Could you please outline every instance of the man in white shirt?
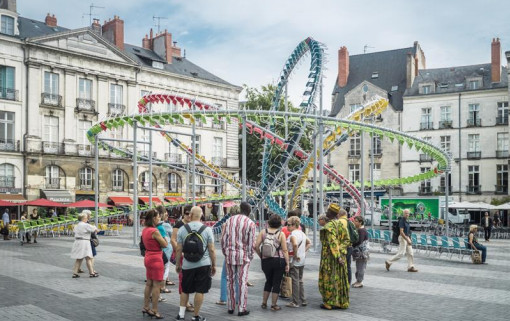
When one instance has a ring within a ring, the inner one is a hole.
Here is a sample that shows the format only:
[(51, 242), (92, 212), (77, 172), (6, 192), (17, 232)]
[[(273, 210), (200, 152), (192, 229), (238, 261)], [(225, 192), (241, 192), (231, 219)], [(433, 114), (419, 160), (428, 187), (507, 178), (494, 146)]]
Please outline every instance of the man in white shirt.
[(2, 219), (4, 227), (4, 231), (7, 231), (7, 233), (4, 234), (4, 240), (10, 240), (8, 231), (9, 227), (10, 220), (9, 213), (9, 209), (6, 208), (5, 211), (2, 216)]
[(287, 228), (290, 233), (290, 235), (287, 240), (289, 252), (290, 264), (290, 275), (292, 279), (292, 301), (286, 306), (296, 308), (300, 306), (306, 306), (307, 304), (304, 293), (303, 278), (303, 273), (307, 251), (309, 250), (311, 243), (309, 239), (306, 235), (300, 228), (300, 217), (294, 216), (288, 219), (287, 224)]

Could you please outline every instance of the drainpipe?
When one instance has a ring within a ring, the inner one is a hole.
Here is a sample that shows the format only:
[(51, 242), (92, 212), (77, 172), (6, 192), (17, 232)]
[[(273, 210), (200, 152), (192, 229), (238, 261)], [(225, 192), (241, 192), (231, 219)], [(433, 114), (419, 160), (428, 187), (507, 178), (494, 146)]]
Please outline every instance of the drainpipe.
[(462, 183), (461, 177), (462, 179), (461, 172), (462, 172), (461, 165), (461, 161), (462, 157), (461, 152), (461, 93), (459, 93), (458, 98), (458, 121), (459, 125), (458, 132), (458, 144), (459, 158), (458, 168), (459, 176), (458, 174), (459, 184), (459, 202), (463, 201), (462, 200), (462, 188), (461, 181)]
[(28, 50), (26, 41), (25, 40), (23, 51), (23, 59), (25, 67), (25, 71), (26, 75), (25, 80), (25, 132), (23, 135), (23, 147), (22, 151), (23, 157), (23, 198), (27, 199), (26, 189), (27, 183), (27, 143), (28, 127), (29, 129), (28, 122), (29, 121), (28, 112), (29, 82), (29, 77), (28, 79), (29, 72), (29, 68), (27, 60), (28, 58)]

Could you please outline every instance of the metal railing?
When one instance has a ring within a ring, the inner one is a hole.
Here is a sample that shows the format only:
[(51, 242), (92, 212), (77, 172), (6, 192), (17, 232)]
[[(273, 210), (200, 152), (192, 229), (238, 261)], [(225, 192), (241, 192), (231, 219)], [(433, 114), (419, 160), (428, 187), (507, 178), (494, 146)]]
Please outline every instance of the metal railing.
[(78, 143), (77, 148), (78, 155), (83, 156), (89, 156), (93, 155), (93, 146), (89, 144), (79, 144)]
[(475, 118), (477, 119), (468, 119), (467, 122), (467, 126), (470, 127), (480, 127), (481, 125), (481, 119), (479, 118)]
[(509, 156), (509, 151), (507, 150), (496, 150), (496, 157), (499, 158), (508, 158)]
[(0, 187), (14, 188), (15, 182), (15, 177), (13, 176), (0, 176)]
[(164, 158), (165, 156), (165, 160), (170, 162), (173, 163), (178, 163), (178, 164), (182, 163), (182, 154), (176, 153), (165, 153)]
[(43, 153), (56, 154), (63, 154), (64, 152), (64, 145), (61, 143), (55, 142), (51, 142), (43, 141), (42, 144), (42, 149)]
[(495, 185), (495, 194), (508, 194), (508, 185)]
[(497, 117), (496, 118), (496, 125), (508, 125), (508, 116), (499, 116)]
[(0, 87), (0, 99), (16, 101), (20, 100), (19, 99), (19, 91), (11, 88)]
[(441, 129), (452, 128), (453, 126), (452, 121), (450, 120), (446, 121), (439, 121), (439, 129)]
[(20, 151), (20, 142), (18, 139), (17, 141), (12, 139), (0, 139), (0, 150), (3, 151)]
[(50, 178), (46, 177), (45, 180), (45, 188), (48, 189), (60, 189), (62, 177), (55, 178), (54, 177)]
[(467, 152), (467, 159), (480, 159), (481, 157), (481, 151), (470, 151), (472, 152)]
[(422, 162), (430, 162), (432, 161), (432, 157), (430, 155), (426, 154), (420, 154), (419, 157), (419, 161)]
[(125, 113), (126, 107), (125, 105), (121, 104), (112, 103), (108, 103), (108, 111), (109, 115), (122, 115)]
[(78, 111), (95, 111), (95, 101), (90, 99), (78, 98), (76, 100), (76, 107)]
[(433, 122), (421, 122), (420, 125), (420, 130), (428, 130), (433, 129)]
[(41, 103), (45, 105), (55, 106), (62, 107), (62, 96), (60, 95), (48, 93), (44, 93), (44, 91), (41, 95)]
[(420, 185), (418, 194), (421, 195), (428, 195), (432, 194), (432, 187), (430, 186), (421, 186)]
[[(438, 191), (443, 194), (446, 192), (446, 186), (439, 186)], [(453, 186), (449, 186), (448, 188), (449, 194), (450, 196), (453, 192)]]
[(361, 155), (361, 151), (359, 150), (349, 150), (348, 153), (348, 157), (351, 158), (359, 158)]
[(469, 185), (465, 187), (468, 194), (481, 194), (481, 185)]

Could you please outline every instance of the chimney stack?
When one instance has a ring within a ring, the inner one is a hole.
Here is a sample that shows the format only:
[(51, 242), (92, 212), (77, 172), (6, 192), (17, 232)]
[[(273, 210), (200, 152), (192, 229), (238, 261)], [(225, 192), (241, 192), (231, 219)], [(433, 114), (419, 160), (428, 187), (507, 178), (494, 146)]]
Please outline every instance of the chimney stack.
[[(156, 35), (156, 36), (152, 41), (152, 45), (154, 52), (165, 59), (170, 65), (172, 62), (173, 51), (172, 44), (172, 34), (170, 33), (165, 29), (165, 31), (161, 33)], [(180, 48), (179, 51), (180, 53)]]
[(501, 81), (501, 47), (499, 38), (493, 38), (491, 45), (491, 82), (495, 83)]
[(101, 35), (102, 33), (102, 27), (99, 21), (99, 19), (95, 18), (94, 18), (91, 26), (92, 32), (97, 33), (95, 34)]
[(103, 37), (120, 49), (124, 51), (124, 21), (119, 18), (119, 17), (115, 15), (113, 20), (105, 21), (102, 27), (102, 31)]
[(57, 19), (54, 14), (52, 15), (49, 14), (51, 13), (48, 13), (45, 19), (45, 24), (50, 27), (56, 27), (57, 25)]
[(180, 49), (177, 45), (177, 42), (175, 41), (173, 42), (172, 51), (172, 56), (174, 57), (181, 58), (181, 47)]
[(344, 46), (339, 49), (338, 54), (338, 72), (337, 85), (340, 87), (345, 87), (348, 81), (349, 71), (349, 53), (346, 47)]

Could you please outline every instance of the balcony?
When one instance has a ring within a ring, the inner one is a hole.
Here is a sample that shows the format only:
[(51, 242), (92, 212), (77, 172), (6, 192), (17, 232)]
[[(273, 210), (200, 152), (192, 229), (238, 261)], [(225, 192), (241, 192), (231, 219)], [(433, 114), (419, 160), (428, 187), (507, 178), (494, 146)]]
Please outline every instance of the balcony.
[(76, 101), (76, 107), (75, 111), (78, 112), (88, 112), (95, 113), (95, 102), (94, 100), (79, 98), (77, 98)]
[(453, 125), (451, 120), (447, 120), (449, 121), (439, 121), (439, 129), (444, 129), (453, 128)]
[(481, 194), (481, 185), (470, 185), (466, 186), (466, 193), (469, 194)]
[(432, 161), (432, 157), (430, 155), (426, 154), (420, 154), (419, 157), (419, 161), (422, 162), (430, 162)]
[(468, 119), (467, 122), (467, 126), (470, 127), (481, 127), (481, 119), (479, 118), (475, 118), (477, 119)]
[(182, 163), (182, 154), (174, 153), (165, 153), (164, 158), (165, 156), (165, 160), (171, 163), (175, 163), (180, 164)]
[(50, 106), (63, 107), (62, 104), (62, 96), (60, 95), (48, 93), (42, 93), (41, 96), (41, 104)]
[(63, 154), (64, 152), (64, 144), (56, 142), (49, 142), (46, 141), (42, 142), (42, 149), (43, 153), (54, 154)]
[(508, 116), (499, 116), (497, 117), (496, 118), (496, 125), (508, 125)]
[(20, 142), (19, 140), (5, 139), (0, 139), (0, 151), (20, 151)]
[(496, 157), (499, 158), (508, 158), (509, 156), (509, 151), (507, 150), (496, 150)]
[[(378, 148), (380, 149), (374, 149), (374, 157), (381, 157), (382, 155), (382, 149)], [(370, 157), (371, 155), (371, 151), (370, 149), (368, 153), (369, 155)]]
[(349, 150), (348, 155), (349, 158), (360, 158), (361, 156), (361, 151), (359, 150)]
[(15, 184), (15, 177), (13, 176), (0, 176), (0, 187), (5, 188), (14, 188)]
[(503, 195), (507, 195), (508, 193), (508, 185), (495, 185), (495, 194)]
[[(440, 194), (441, 193), (444, 194), (446, 193), (446, 186), (439, 186), (438, 190)], [(448, 189), (448, 190), (449, 193), (447, 194), (452, 195), (453, 193), (453, 186), (449, 186)]]
[(431, 195), (432, 193), (432, 187), (430, 186), (421, 186), (420, 185), (418, 194), (421, 195)]
[(64, 178), (56, 177), (58, 178), (50, 177), (46, 177), (45, 180), (45, 189), (60, 189), (62, 184), (61, 185), (61, 180), (65, 179)]
[(214, 165), (222, 167), (226, 167), (226, 158), (220, 157), (212, 157), (211, 161)]
[(125, 113), (126, 106), (121, 104), (112, 103), (108, 103), (108, 112), (109, 116), (113, 116), (124, 115)]
[[(150, 154), (149, 151), (145, 151), (141, 150), (143, 151), (138, 151), (138, 155), (144, 157), (149, 158)], [(152, 155), (153, 160), (157, 158), (157, 152), (153, 152)]]
[(433, 122), (421, 122), (420, 125), (420, 130), (429, 130), (433, 129)]
[(11, 88), (8, 88), (0, 87), (0, 99), (16, 101), (19, 101), (19, 91)]
[(92, 156), (93, 154), (93, 149), (92, 145), (86, 144), (78, 144), (77, 147), (77, 151), (79, 156)]
[(467, 152), (467, 159), (480, 159), (481, 157), (481, 151), (470, 151), (472, 152)]

